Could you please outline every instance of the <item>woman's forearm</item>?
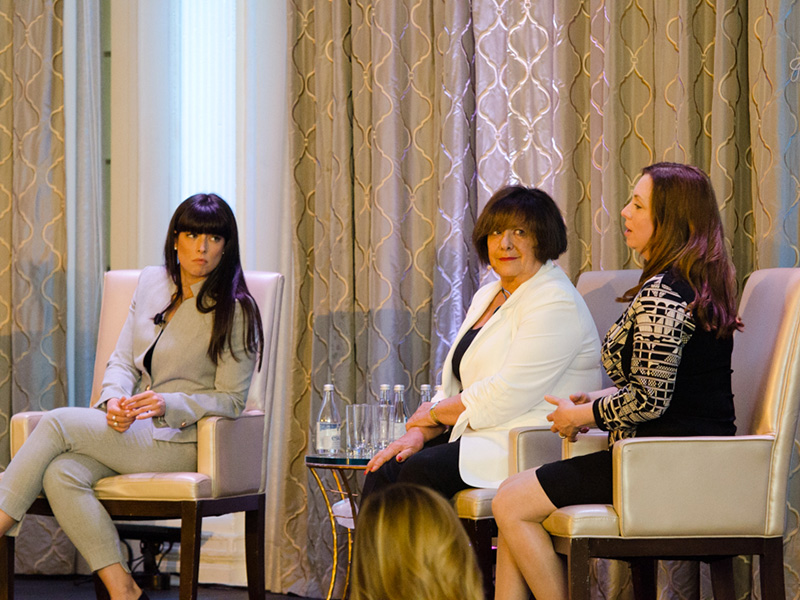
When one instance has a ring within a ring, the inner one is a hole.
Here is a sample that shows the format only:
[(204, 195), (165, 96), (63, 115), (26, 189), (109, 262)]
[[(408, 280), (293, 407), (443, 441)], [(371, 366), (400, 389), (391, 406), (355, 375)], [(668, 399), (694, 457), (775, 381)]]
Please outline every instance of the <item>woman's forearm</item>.
[(465, 406), (461, 401), (461, 394), (456, 395), (442, 400), (433, 407), (434, 414), (441, 424), (450, 426), (455, 425), (461, 413), (465, 410)]

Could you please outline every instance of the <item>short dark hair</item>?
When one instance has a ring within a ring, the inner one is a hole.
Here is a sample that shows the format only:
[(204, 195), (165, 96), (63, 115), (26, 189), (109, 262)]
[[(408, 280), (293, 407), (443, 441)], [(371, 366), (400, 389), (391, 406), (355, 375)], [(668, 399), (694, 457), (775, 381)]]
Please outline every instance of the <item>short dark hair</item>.
[(565, 223), (559, 209), (551, 197), (540, 189), (521, 186), (506, 186), (497, 191), (486, 204), (477, 221), (473, 231), (473, 243), (482, 263), (489, 264), (487, 238), (493, 232), (521, 226), (533, 235), (535, 259), (542, 263), (557, 258), (567, 250), (567, 235)]

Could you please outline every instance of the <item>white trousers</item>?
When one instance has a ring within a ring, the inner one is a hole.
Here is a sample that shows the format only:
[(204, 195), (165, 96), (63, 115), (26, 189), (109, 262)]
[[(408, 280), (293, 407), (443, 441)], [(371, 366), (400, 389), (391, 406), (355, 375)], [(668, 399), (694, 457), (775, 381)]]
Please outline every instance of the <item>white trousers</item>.
[(135, 422), (126, 432), (120, 433), (107, 426), (105, 413), (99, 409), (70, 407), (48, 411), (15, 456), (0, 479), (0, 509), (19, 522), (37, 496), (44, 491), (58, 523), (94, 571), (119, 562), (127, 570), (126, 561), (117, 532), (110, 517), (95, 496), (92, 487), (99, 479), (113, 475), (146, 472), (197, 471), (197, 443), (179, 443), (153, 440), (153, 425), (150, 419)]

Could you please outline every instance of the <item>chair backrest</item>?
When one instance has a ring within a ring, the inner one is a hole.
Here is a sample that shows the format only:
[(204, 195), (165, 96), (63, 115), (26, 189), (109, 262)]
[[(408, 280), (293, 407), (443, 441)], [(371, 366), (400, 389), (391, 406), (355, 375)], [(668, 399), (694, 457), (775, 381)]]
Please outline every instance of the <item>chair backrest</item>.
[(766, 532), (778, 536), (784, 531), (788, 480), (794, 450), (800, 403), (800, 268), (777, 268), (754, 271), (750, 276), (745, 286), (739, 310), (745, 329), (734, 334), (734, 348), (732, 360), (732, 382), (736, 412), (737, 434), (774, 435), (769, 469), (769, 490)]
[(744, 326), (743, 330), (735, 334), (732, 362), (732, 381), (736, 411), (738, 434), (779, 435), (785, 431), (791, 439), (785, 442), (791, 444), (794, 438), (800, 399), (800, 268), (777, 268), (754, 271), (750, 276), (745, 286), (739, 310)]
[(616, 301), (623, 293), (637, 284), (641, 275), (641, 270), (609, 270), (607, 271), (590, 271), (581, 273), (576, 283), (576, 287), (586, 303), (595, 322), (601, 341), (610, 327), (623, 312), (625, 305)]
[[(606, 271), (590, 271), (582, 273), (578, 279), (576, 287), (586, 303), (595, 323), (601, 341), (611, 326), (623, 312), (625, 305), (616, 301), (622, 294), (636, 285), (641, 275), (641, 270), (610, 270)], [(604, 371), (603, 374), (603, 387), (610, 387), (612, 383)]]
[[(261, 370), (255, 369), (247, 401), (247, 409), (263, 410), (265, 398), (271, 396), (274, 386), (280, 312), (284, 278), (280, 273), (250, 271), (244, 274), (249, 289), (257, 303), (261, 314), (264, 333), (264, 354)], [(99, 398), (105, 369), (128, 314), (130, 305), (140, 274), (140, 270), (113, 270), (105, 274), (94, 369), (91, 399), (92, 404)]]

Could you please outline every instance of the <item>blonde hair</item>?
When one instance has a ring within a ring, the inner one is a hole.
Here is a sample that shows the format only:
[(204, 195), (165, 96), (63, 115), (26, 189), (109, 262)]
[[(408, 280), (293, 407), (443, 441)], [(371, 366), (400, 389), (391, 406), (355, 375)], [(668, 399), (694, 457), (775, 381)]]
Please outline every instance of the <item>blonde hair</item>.
[(482, 584), (475, 557), (464, 529), (448, 501), (432, 490), (411, 484), (395, 484), (377, 491), (368, 497), (358, 515), (354, 546), (351, 600), (484, 600)]

